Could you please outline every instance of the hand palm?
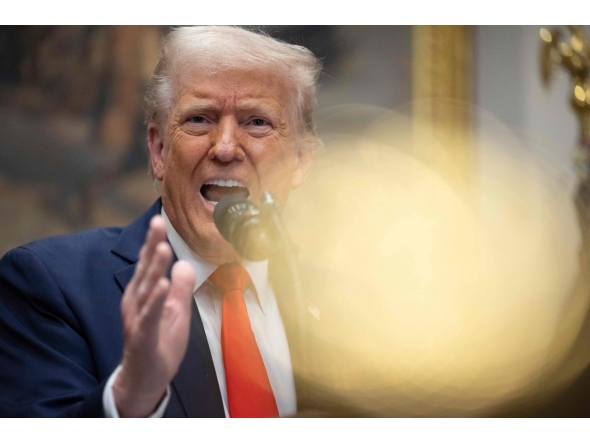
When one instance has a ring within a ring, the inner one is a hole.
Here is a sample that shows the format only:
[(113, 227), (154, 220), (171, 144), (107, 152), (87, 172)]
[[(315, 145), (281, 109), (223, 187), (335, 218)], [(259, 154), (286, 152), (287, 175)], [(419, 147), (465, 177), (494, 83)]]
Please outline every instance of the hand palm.
[(145, 243), (141, 250), (134, 275), (125, 291), (121, 305), (123, 319), (125, 342), (122, 369), (113, 389), (118, 410), (128, 416), (144, 416), (152, 412), (165, 392), (166, 388), (176, 373), (186, 351), (190, 326), (191, 302), (195, 278), (193, 267), (186, 262), (180, 261), (173, 265), (170, 281), (165, 277), (172, 257), (172, 251), (166, 240), (166, 230), (162, 217), (156, 216), (151, 223)]

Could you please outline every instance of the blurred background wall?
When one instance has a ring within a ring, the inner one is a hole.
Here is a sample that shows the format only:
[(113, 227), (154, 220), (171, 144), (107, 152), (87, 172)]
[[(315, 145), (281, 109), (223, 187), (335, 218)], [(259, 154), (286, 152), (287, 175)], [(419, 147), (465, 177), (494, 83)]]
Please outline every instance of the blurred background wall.
[[(571, 80), (565, 71), (556, 70), (556, 77), (550, 88), (544, 87), (540, 73), (540, 53), (541, 41), (539, 35), (540, 26), (476, 26), (474, 30), (474, 96), (476, 105), (492, 115), (506, 125), (521, 141), (524, 145), (546, 161), (554, 165), (555, 171), (563, 181), (570, 183), (575, 180), (572, 159), (579, 135), (578, 123), (574, 112), (570, 104), (571, 88)], [(590, 27), (585, 27), (588, 35)]]
[(142, 97), (145, 83), (154, 69), (161, 38), (167, 29), (163, 27), (27, 26), (5, 26), (0, 28), (0, 113), (2, 122), (0, 126), (0, 225), (0, 250), (4, 251), (36, 238), (99, 225), (125, 223), (141, 211), (156, 197), (145, 174), (146, 168), (145, 128), (142, 122)]

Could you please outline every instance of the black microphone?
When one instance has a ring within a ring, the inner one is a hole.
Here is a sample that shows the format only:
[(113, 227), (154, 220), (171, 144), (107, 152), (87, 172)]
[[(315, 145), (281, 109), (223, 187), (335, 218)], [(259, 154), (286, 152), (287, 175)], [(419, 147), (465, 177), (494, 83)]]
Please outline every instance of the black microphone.
[(268, 226), (267, 222), (256, 205), (239, 194), (231, 194), (221, 199), (216, 205), (213, 214), (214, 223), (223, 237), (233, 245), (236, 250), (243, 258), (253, 261), (260, 261), (268, 258), (271, 250), (271, 243), (268, 232)]

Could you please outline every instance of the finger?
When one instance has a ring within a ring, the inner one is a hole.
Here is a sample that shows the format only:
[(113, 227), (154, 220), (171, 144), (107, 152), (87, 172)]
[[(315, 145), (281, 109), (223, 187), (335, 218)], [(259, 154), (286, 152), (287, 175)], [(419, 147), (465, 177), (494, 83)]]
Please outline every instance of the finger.
[(194, 269), (187, 261), (178, 261), (174, 266), (172, 270), (172, 283), (167, 278), (162, 277), (157, 281), (142, 307), (140, 313), (142, 326), (143, 336), (146, 341), (155, 338), (158, 334), (165, 308), (168, 304), (175, 305), (180, 310), (174, 310), (179, 316), (175, 316), (176, 320), (180, 320), (180, 323), (187, 327), (190, 322), (190, 304), (195, 283), (195, 274)]
[(171, 282), (169, 299), (172, 302), (180, 303), (186, 305), (190, 308), (190, 304), (192, 297), (196, 280), (196, 277), (194, 269), (187, 261), (180, 260), (175, 263), (172, 269), (171, 274), (172, 282)]
[(170, 285), (170, 281), (165, 277), (160, 277), (152, 289), (151, 293), (142, 307), (141, 312), (143, 326), (146, 334), (158, 334), (161, 316), (165, 302), (169, 293)]
[(156, 247), (154, 253), (142, 279), (138, 284), (136, 294), (136, 310), (141, 310), (143, 305), (147, 300), (160, 278), (164, 277), (170, 264), (172, 257), (171, 247), (165, 242), (160, 242)]
[(143, 278), (149, 267), (158, 244), (166, 240), (166, 227), (163, 218), (159, 215), (155, 215), (151, 220), (144, 244), (140, 250), (138, 263), (137, 263), (134, 275), (129, 285), (135, 287)]
[(148, 234), (152, 237), (151, 243), (154, 249), (158, 243), (166, 240), (167, 233), (166, 232), (166, 226), (163, 218), (159, 214), (152, 217), (150, 222), (150, 226)]

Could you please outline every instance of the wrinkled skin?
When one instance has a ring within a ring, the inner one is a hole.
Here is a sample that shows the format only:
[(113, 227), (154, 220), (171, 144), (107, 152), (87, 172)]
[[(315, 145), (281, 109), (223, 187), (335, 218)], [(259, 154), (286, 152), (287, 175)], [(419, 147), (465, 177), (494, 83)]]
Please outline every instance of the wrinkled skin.
[(249, 189), (251, 201), (257, 202), (263, 191), (270, 190), (281, 206), (284, 205), (290, 190), (302, 184), (309, 168), (311, 151), (297, 149), (295, 127), (287, 111), (288, 91), (280, 79), (262, 72), (242, 71), (228, 71), (208, 77), (201, 76), (197, 70), (181, 84), (179, 100), (168, 116), (165, 132), (153, 125), (149, 126), (149, 141), (153, 170), (156, 178), (162, 181), (162, 197), (164, 208), (175, 229), (194, 251), (208, 261), (219, 264), (237, 260), (235, 251), (220, 235), (213, 222), (212, 216), (214, 205), (204, 199), (200, 191), (203, 184), (213, 179), (238, 179)]

